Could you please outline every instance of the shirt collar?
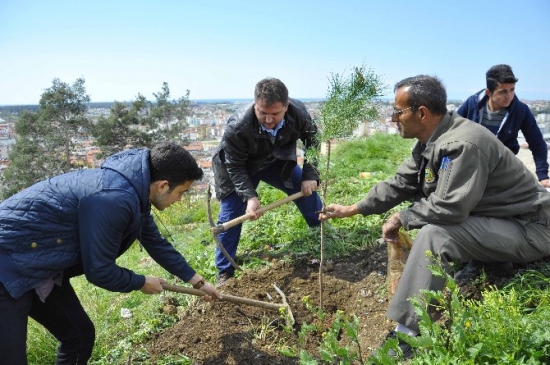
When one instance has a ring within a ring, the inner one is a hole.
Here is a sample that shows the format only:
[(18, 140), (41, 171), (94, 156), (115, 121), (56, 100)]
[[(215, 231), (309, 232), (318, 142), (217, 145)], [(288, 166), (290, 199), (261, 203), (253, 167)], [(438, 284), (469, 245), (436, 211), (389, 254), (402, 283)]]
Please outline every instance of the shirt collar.
[(285, 122), (285, 121), (283, 118), (280, 123), (279, 123), (272, 129), (268, 129), (262, 124), (260, 124), (261, 128), (273, 137), (275, 137), (279, 129), (280, 130), (282, 128)]

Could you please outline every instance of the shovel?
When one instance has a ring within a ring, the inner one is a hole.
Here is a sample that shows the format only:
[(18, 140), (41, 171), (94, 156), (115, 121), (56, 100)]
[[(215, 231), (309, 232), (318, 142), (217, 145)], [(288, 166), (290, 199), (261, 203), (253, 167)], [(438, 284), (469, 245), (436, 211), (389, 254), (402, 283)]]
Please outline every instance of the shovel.
[[(274, 288), (282, 298), (283, 303), (279, 304), (260, 301), (252, 299), (233, 296), (226, 294), (222, 294), (222, 298), (219, 300), (237, 304), (241, 304), (263, 308), (278, 311), (280, 312), (282, 308), (286, 317), (287, 325), (293, 326), (295, 322), (291, 309), (287, 302), (286, 297), (279, 287), (273, 284)], [(164, 290), (181, 293), (189, 294), (197, 296), (204, 296), (208, 294), (201, 290), (187, 287), (164, 283), (162, 285)]]
[[(229, 229), (250, 219), (250, 214), (245, 214), (241, 216), (227, 222), (218, 225), (211, 228), (211, 232), (215, 235), (224, 232)], [(299, 192), (279, 200), (265, 206), (259, 208), (255, 213), (263, 213), (267, 211), (297, 199), (303, 196), (303, 192)]]

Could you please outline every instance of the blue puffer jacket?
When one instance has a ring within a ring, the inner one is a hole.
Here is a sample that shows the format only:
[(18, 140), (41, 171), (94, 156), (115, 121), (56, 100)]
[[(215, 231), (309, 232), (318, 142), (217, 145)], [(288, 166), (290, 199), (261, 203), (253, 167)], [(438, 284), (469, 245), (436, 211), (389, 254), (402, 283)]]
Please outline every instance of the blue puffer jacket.
[[(520, 147), (517, 139), (519, 131), (521, 130), (532, 153), (535, 164), (536, 174), (539, 180), (549, 179), (548, 175), (549, 165), (547, 160), (548, 156), (548, 147), (536, 122), (528, 106), (521, 102), (514, 94), (514, 99), (507, 109), (507, 113), (499, 130), (496, 136), (507, 147), (516, 155)], [(488, 97), (485, 93), (485, 89), (468, 98), (463, 105), (461, 105), (457, 112), (461, 116), (477, 123), (480, 123), (483, 116), (483, 109), (488, 101)]]
[(145, 284), (145, 277), (116, 265), (116, 259), (129, 248), (137, 238), (151, 257), (168, 271), (186, 281), (196, 273), (169, 242), (161, 236), (152, 218), (149, 197), (150, 186), (149, 149), (136, 149), (122, 152), (109, 157), (99, 169), (82, 170), (68, 173), (40, 182), (0, 203), (0, 281), (15, 299), (57, 273), (65, 271), (66, 276), (84, 272), (88, 281), (110, 291), (127, 292), (140, 289)]

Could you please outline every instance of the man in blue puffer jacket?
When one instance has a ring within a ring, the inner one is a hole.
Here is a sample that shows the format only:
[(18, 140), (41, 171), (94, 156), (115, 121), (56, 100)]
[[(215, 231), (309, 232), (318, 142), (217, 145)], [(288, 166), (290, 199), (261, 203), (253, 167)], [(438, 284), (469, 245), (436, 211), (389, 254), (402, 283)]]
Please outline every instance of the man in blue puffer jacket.
[(70, 277), (84, 273), (88, 281), (107, 290), (121, 292), (140, 290), (146, 294), (162, 293), (164, 279), (135, 273), (116, 264), (117, 260), (137, 239), (153, 259), (169, 272), (207, 293), (206, 299), (221, 298), (219, 292), (199, 275), (160, 233), (151, 215), (151, 206), (163, 210), (181, 198), (194, 181), (202, 178), (203, 173), (191, 155), (181, 147), (173, 143), (163, 143), (151, 149), (137, 149), (125, 151), (109, 157), (99, 169), (81, 170), (57, 176), (38, 183), (0, 203), (0, 364), (18, 365), (27, 363), (26, 354), (27, 317), (31, 317), (48, 329), (60, 342), (56, 364), (86, 364), (91, 355), (95, 337), (94, 326), (82, 307), (69, 281)]

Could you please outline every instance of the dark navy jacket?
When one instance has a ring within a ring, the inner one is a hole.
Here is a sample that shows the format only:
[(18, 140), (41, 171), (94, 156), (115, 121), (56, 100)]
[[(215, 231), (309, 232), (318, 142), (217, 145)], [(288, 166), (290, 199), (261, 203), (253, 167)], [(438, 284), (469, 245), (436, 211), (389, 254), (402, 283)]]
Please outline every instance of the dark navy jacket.
[(17, 298), (61, 271), (70, 276), (84, 272), (88, 281), (109, 291), (126, 292), (139, 289), (145, 284), (145, 277), (116, 265), (116, 260), (137, 238), (153, 259), (168, 271), (187, 282), (195, 272), (169, 242), (161, 236), (151, 214), (151, 208), (149, 200), (150, 184), (149, 149), (136, 149), (122, 152), (109, 157), (99, 169), (81, 170), (57, 176), (38, 183), (0, 203), (0, 280), (13, 298)]
[[(515, 94), (513, 101), (507, 109), (507, 113), (502, 123), (496, 136), (507, 147), (516, 155), (519, 150), (518, 133), (521, 130), (532, 153), (536, 168), (536, 174), (539, 180), (549, 179), (548, 172), (549, 166), (547, 161), (548, 155), (548, 147), (536, 122), (532, 114), (527, 105), (521, 102)], [(485, 93), (485, 89), (469, 97), (460, 107), (457, 112), (461, 116), (477, 123), (480, 123), (483, 116), (483, 109), (487, 103), (489, 97)]]

